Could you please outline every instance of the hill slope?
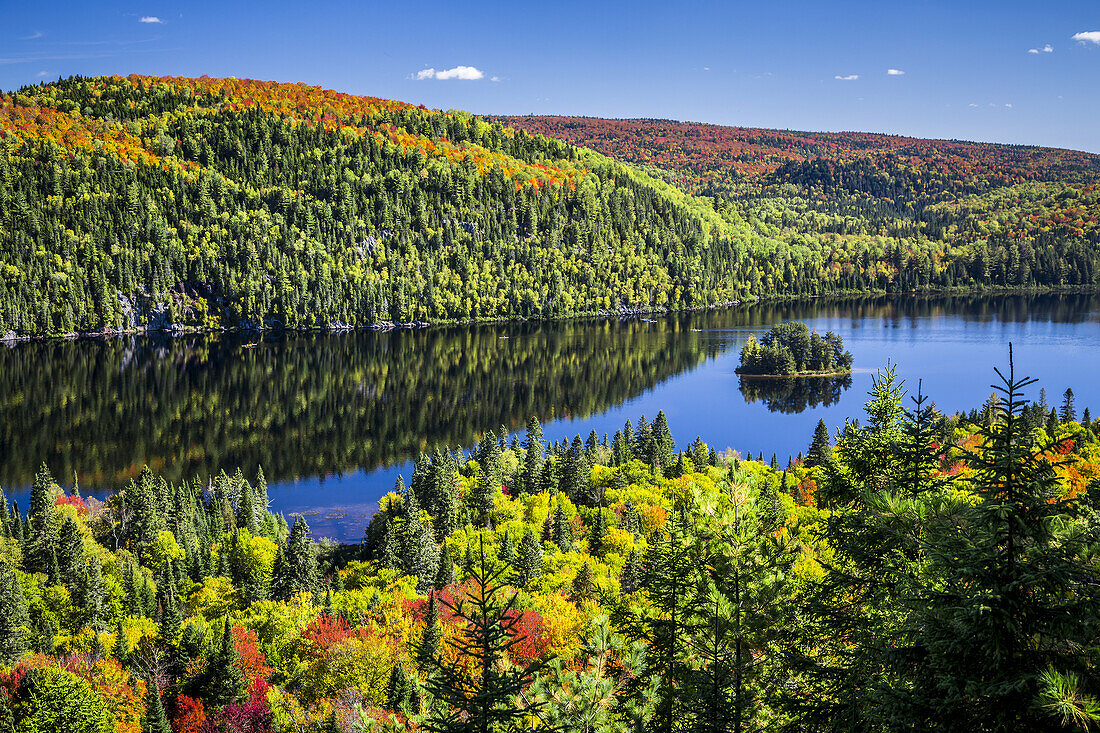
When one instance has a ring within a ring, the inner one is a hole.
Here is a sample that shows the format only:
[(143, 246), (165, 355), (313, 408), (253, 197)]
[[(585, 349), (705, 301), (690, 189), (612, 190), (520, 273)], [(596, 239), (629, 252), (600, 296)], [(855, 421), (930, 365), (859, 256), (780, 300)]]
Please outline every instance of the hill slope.
[[(728, 203), (760, 235), (795, 242), (806, 239), (829, 242), (884, 236), (901, 244), (899, 259), (911, 262), (922, 241), (935, 242), (943, 257), (921, 266), (934, 273), (944, 260), (960, 259), (966, 263), (955, 279), (956, 284), (1019, 286), (1092, 283), (1097, 249), (1100, 245), (1100, 156), (1061, 149), (922, 139), (866, 133), (815, 133), (732, 127), (661, 120), (606, 120), (594, 118), (529, 116), (493, 118), (506, 125), (591, 148), (671, 181), (685, 191), (717, 197), (719, 208)], [(884, 264), (904, 271), (905, 265), (887, 258)], [(852, 264), (868, 270), (862, 259)]]
[(117, 77), (69, 80), (27, 88), (0, 101), (0, 333), (43, 334), (166, 325), (327, 327), (362, 326), (381, 322), (554, 316), (631, 306), (695, 306), (735, 297), (735, 279), (714, 262), (729, 226), (712, 210), (674, 188), (596, 154), (485, 122), (464, 113), (439, 113), (397, 102), (347, 95), (301, 85), (238, 80)]
[[(992, 188), (957, 181), (953, 169), (915, 168), (894, 149), (887, 158), (852, 155), (834, 162), (794, 154), (798, 136), (768, 143), (790, 162), (760, 164), (755, 174), (728, 173), (753, 155), (716, 151), (692, 181), (668, 173), (686, 154), (684, 144), (644, 170), (571, 144), (473, 117), (302, 85), (232, 79), (131, 77), (73, 78), (0, 95), (0, 336), (183, 327), (338, 328), (397, 322), (538, 318), (623, 310), (698, 307), (746, 297), (921, 288), (1068, 285), (1095, 282), (1094, 175), (1094, 159), (1068, 153), (1039, 167), (1028, 152), (1003, 181), (976, 169)], [(1016, 226), (1043, 220), (1032, 213), (1057, 200), (1060, 212), (1072, 212), (1065, 185), (1072, 175), (1084, 182), (1074, 205), (1085, 214), (1075, 237), (1015, 243), (984, 237), (958, 226), (1011, 206)], [(937, 216), (932, 225), (874, 187), (923, 191), (910, 199)], [(858, 136), (830, 148), (859, 151)], [(942, 195), (972, 190), (984, 199)]]

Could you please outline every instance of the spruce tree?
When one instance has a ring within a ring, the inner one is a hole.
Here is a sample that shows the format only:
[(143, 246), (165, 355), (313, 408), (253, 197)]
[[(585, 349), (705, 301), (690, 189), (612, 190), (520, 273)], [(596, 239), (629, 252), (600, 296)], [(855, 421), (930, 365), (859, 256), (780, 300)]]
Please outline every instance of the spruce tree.
[(1063, 402), (1060, 413), (1060, 419), (1062, 423), (1072, 422), (1076, 422), (1077, 418), (1075, 403), (1075, 397), (1072, 388), (1067, 388), (1063, 395)]
[[(460, 660), (458, 665), (443, 664), (438, 653), (435, 658), (435, 673), (426, 680), (425, 687), (439, 703), (423, 723), (424, 729), (437, 733), (506, 731), (517, 729), (523, 721), (537, 715), (545, 703), (533, 702), (520, 710), (513, 701), (545, 666), (545, 662), (504, 667), (501, 663), (518, 640), (516, 636), (520, 615), (513, 612), (516, 595), (503, 599), (505, 567), (491, 568), (485, 557), (483, 544), (471, 574), (473, 582), (466, 596), (454, 603), (443, 601), (459, 622), (460, 633), (448, 641)], [(465, 670), (469, 667), (474, 670), (472, 676)]]
[(592, 556), (602, 557), (604, 549), (604, 540), (607, 529), (606, 519), (603, 510), (597, 507), (594, 511), (595, 515), (590, 530), (588, 546), (589, 552)]
[(216, 646), (208, 661), (207, 667), (198, 682), (198, 694), (209, 707), (221, 708), (239, 699), (244, 691), (245, 682), (238, 666), (238, 658), (232, 635), (232, 628), (228, 617), (226, 616), (220, 638), (215, 642)]
[[(663, 538), (655, 532), (649, 545), (640, 583), (650, 602), (647, 609), (640, 612), (624, 605), (614, 609), (618, 624), (630, 639), (647, 643), (645, 675), (660, 677), (654, 713), (649, 728), (658, 733), (670, 733), (679, 729), (683, 721), (689, 720), (695, 703), (687, 694), (693, 673), (689, 660), (688, 642), (693, 623), (694, 591), (700, 564), (689, 528), (684, 524), (681, 511), (673, 511), (668, 523), (669, 537)], [(649, 695), (644, 689), (638, 689), (636, 694)]]
[(402, 555), (405, 573), (418, 578), (417, 589), (419, 593), (427, 593), (433, 588), (439, 568), (439, 550), (429, 523), (421, 519), (406, 520), (404, 531)]
[(438, 590), (455, 583), (456, 579), (455, 566), (445, 541), (440, 551), (438, 567), (434, 583), (434, 588)]
[(544, 456), (543, 432), (536, 417), (532, 416), (529, 420), (523, 446), (526, 452), (520, 473), (518, 494), (527, 493), (535, 493), (539, 490)]
[(434, 592), (429, 594), (429, 599), (425, 615), (425, 625), (418, 644), (415, 645), (413, 650), (418, 669), (425, 675), (430, 674), (434, 668), (435, 661), (438, 655), (442, 636), (442, 629), (439, 619), (438, 601)]
[(575, 550), (572, 534), (572, 528), (565, 512), (564, 502), (559, 500), (553, 519), (552, 534), (551, 539), (561, 552), (571, 552)]
[(823, 419), (819, 419), (804, 464), (807, 467), (825, 466), (831, 458), (831, 443), (827, 427)]
[(82, 532), (76, 522), (70, 517), (66, 517), (60, 528), (56, 554), (59, 571), (62, 581), (67, 585), (72, 585), (78, 576), (78, 569), (83, 566), (84, 558), (84, 540)]
[(25, 595), (16, 573), (8, 562), (0, 560), (0, 665), (9, 666), (27, 650), (27, 637), (30, 626), (30, 620)]
[(387, 686), (387, 708), (408, 715), (414, 712), (411, 708), (411, 703), (415, 688), (415, 683), (409, 676), (403, 663), (399, 662), (393, 666)]
[(172, 733), (163, 705), (160, 692), (155, 682), (151, 680), (147, 682), (146, 705), (141, 724), (141, 733)]
[(518, 551), (515, 566), (514, 581), (516, 585), (522, 587), (536, 578), (541, 574), (544, 561), (544, 551), (533, 531), (528, 530), (521, 541)]
[(570, 600), (575, 603), (579, 604), (583, 601), (589, 599), (592, 595), (595, 589), (594, 578), (594, 573), (588, 561), (585, 561), (583, 565), (578, 570), (571, 587)]
[[(1091, 523), (1074, 527), (1072, 520), (1083, 512), (1076, 498), (1064, 496), (1051, 463), (1043, 457), (1057, 450), (1054, 443), (1038, 444), (1020, 419), (1026, 403), (1022, 391), (1036, 380), (1015, 377), (1011, 346), (1009, 368), (995, 388), (1004, 395), (993, 423), (981, 432), (983, 449), (968, 451), (967, 462), (974, 471), (972, 483), (980, 502), (963, 506), (961, 513), (929, 536), (929, 558), (934, 564), (914, 626), (922, 653), (920, 667), (915, 669), (914, 708), (927, 712), (944, 726), (955, 729), (1044, 730), (1056, 726), (1055, 711), (1045, 703), (1051, 676), (1088, 680), (1094, 665), (1090, 649), (1100, 617), (1100, 590), (1092, 583), (1081, 583), (1081, 561), (1100, 538), (1100, 531)], [(1095, 695), (1098, 689), (1090, 683), (1086, 692)]]
[(300, 516), (295, 519), (288, 541), (285, 554), (286, 570), (286, 578), (290, 594), (302, 592), (317, 593), (320, 588), (320, 581), (316, 556), (313, 544), (309, 537), (310, 530), (304, 518)]
[(506, 528), (498, 551), (498, 559), (507, 566), (510, 567), (516, 562), (516, 554), (515, 547), (510, 535), (510, 531)]

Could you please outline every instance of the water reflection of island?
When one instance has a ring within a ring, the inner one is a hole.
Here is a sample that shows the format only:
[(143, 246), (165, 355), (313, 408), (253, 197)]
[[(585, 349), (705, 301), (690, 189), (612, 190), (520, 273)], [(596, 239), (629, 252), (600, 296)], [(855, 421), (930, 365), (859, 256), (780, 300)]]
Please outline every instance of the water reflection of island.
[(787, 414), (799, 413), (809, 408), (820, 406), (829, 406), (838, 402), (843, 391), (851, 387), (852, 379), (850, 374), (831, 377), (760, 377), (741, 376), (740, 381), (740, 389), (747, 403), (762, 401), (769, 411)]

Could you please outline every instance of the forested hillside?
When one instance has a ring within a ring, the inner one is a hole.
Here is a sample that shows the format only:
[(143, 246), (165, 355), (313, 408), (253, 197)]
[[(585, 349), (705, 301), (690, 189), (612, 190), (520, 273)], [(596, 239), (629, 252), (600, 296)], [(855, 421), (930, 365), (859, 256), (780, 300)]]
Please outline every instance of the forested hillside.
[[(849, 260), (834, 256), (832, 264), (843, 282), (873, 288), (876, 267), (886, 268), (886, 278), (904, 290), (936, 283), (944, 285), (972, 283), (1013, 287), (1094, 282), (1100, 237), (1100, 156), (1070, 150), (925, 139), (865, 133), (816, 133), (731, 127), (660, 120), (607, 120), (590, 117), (494, 117), (506, 125), (591, 148), (671, 181), (687, 192), (713, 197), (719, 211), (729, 207), (759, 235), (826, 250), (839, 248), (853, 253)], [(937, 276), (945, 262), (963, 262), (944, 279)]]
[[(849, 189), (877, 185), (878, 174), (820, 172), (808, 155), (785, 156), (789, 170), (769, 164), (749, 182), (719, 177), (706, 181), (708, 197), (695, 198), (696, 184), (679, 189), (645, 172), (554, 139), (519, 131), (460, 112), (443, 112), (301, 85), (231, 79), (129, 77), (63, 79), (0, 96), (0, 337), (151, 328), (220, 327), (343, 328), (376, 324), (549, 317), (639, 309), (700, 307), (750, 297), (925, 288), (1058, 287), (1095, 282), (1095, 189), (1082, 188), (1071, 208), (1062, 189), (996, 189), (997, 196), (1028, 200), (1026, 237), (1008, 220), (984, 233), (962, 225), (1008, 205), (957, 177), (950, 167), (904, 184), (921, 189), (920, 205), (935, 213), (937, 230), (911, 217), (905, 205)], [(1024, 151), (1000, 184), (1029, 185), (1034, 170), (1092, 180), (1094, 159), (1068, 153), (1037, 163)], [(1041, 224), (1039, 213), (1059, 205), (1059, 227), (1081, 231), (1069, 239)], [(980, 196), (974, 200), (939, 195), (943, 189)]]
[(0, 500), (0, 727), (17, 732), (175, 733), (360, 733), (386, 731), (598, 733), (722, 731), (1093, 730), (1100, 719), (1096, 632), (1100, 617), (1097, 548), (1100, 544), (1100, 428), (1066, 391), (1059, 411), (1021, 399), (1025, 381), (1006, 369), (1005, 393), (967, 414), (942, 415), (923, 400), (905, 410), (906, 390), (891, 369), (877, 374), (863, 425), (849, 421), (834, 439), (820, 422), (806, 453), (786, 466), (713, 450), (698, 439), (678, 449), (663, 413), (608, 435), (546, 443), (533, 416), (522, 440), (485, 433), (472, 453), (435, 448), (419, 456), (412, 477), (382, 499), (359, 544), (314, 543), (305, 519), (270, 514), (265, 476), (253, 467), (209, 479), (166, 480), (148, 467), (105, 503), (63, 487), (44, 466), (35, 477), (27, 513)]

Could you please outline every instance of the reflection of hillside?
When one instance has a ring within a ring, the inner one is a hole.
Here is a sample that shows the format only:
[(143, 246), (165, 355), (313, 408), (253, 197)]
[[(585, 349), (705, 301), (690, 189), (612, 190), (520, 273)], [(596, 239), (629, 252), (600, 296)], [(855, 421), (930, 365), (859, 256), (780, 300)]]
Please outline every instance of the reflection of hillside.
[(29, 485), (35, 469), (44, 459), (57, 476), (70, 477), (78, 469), (83, 486), (112, 487), (132, 476), (147, 462), (170, 479), (202, 475), (226, 467), (263, 465), (269, 480), (276, 481), (401, 462), (432, 444), (469, 445), (486, 429), (521, 427), (529, 417), (586, 416), (621, 403), (725, 348), (696, 337), (691, 315), (654, 322), (571, 322), (389, 333), (287, 334), (262, 340), (227, 336), (128, 339), (70, 343), (30, 343), (0, 350), (0, 486)]
[(799, 413), (809, 408), (820, 406), (829, 406), (839, 401), (842, 392), (850, 387), (852, 383), (851, 374), (838, 377), (796, 377), (782, 378), (741, 376), (740, 381), (740, 389), (747, 403), (762, 401), (769, 411), (787, 414)]

